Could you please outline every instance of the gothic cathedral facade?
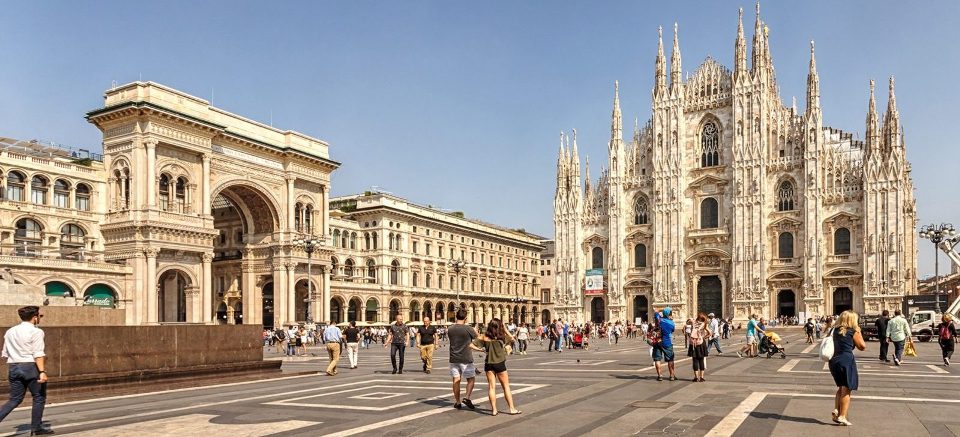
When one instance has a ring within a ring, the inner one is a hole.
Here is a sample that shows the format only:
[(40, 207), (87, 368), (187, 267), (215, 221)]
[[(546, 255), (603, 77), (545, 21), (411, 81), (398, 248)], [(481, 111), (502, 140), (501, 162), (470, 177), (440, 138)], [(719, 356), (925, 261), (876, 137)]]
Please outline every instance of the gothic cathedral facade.
[[(871, 80), (864, 141), (823, 124), (819, 80), (812, 41), (804, 112), (782, 104), (774, 73), (767, 32), (758, 9), (749, 68), (741, 9), (733, 72), (710, 57), (684, 80), (676, 25), (668, 75), (661, 33), (656, 62), (651, 118), (642, 126), (636, 125), (631, 142), (623, 139), (618, 85), (615, 91), (607, 167), (596, 182), (589, 179), (589, 157), (583, 184), (576, 135), (561, 135), (554, 216), (556, 237), (556, 313), (568, 321), (649, 319), (654, 311), (670, 305), (681, 321), (700, 312), (742, 320), (753, 314), (764, 317), (830, 315), (850, 309), (867, 314), (900, 307), (902, 296), (916, 291), (916, 204), (894, 92), (894, 81), (891, 77), (886, 112), (880, 123)], [(585, 287), (587, 270), (603, 277), (602, 289)]]

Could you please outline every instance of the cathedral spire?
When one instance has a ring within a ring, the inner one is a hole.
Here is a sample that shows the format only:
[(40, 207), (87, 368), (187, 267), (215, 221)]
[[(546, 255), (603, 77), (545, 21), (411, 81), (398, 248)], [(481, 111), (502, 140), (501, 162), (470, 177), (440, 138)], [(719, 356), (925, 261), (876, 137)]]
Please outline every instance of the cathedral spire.
[(874, 80), (870, 80), (869, 87), (870, 90), (868, 108), (868, 112), (866, 120), (866, 152), (868, 156), (876, 153), (876, 150), (879, 145), (879, 135), (878, 116), (876, 111), (875, 96), (875, 84)]
[(615, 80), (615, 93), (613, 105), (611, 125), (611, 140), (615, 141), (623, 139), (622, 132), (623, 129), (622, 124), (622, 115), (620, 106), (619, 91), (619, 82)]
[(674, 92), (678, 91), (682, 81), (681, 53), (680, 53), (678, 37), (678, 25), (675, 21), (674, 28), (674, 32), (673, 47), (671, 55), (671, 91)]
[(819, 78), (816, 65), (814, 46), (814, 42), (810, 41), (810, 57), (809, 70), (807, 84), (807, 113), (810, 114), (812, 110), (820, 110), (820, 95)]
[(639, 123), (639, 119), (635, 117), (635, 122), (633, 132), (633, 139), (634, 143), (639, 143), (640, 135)]
[(664, 95), (666, 88), (666, 69), (662, 35), (662, 26), (657, 28), (659, 37), (658, 42), (658, 52), (656, 60), (655, 86), (654, 93), (654, 97), (658, 97)]
[(567, 177), (566, 166), (567, 161), (564, 146), (564, 134), (561, 130), (560, 135), (560, 144), (558, 153), (557, 170), (557, 195), (560, 196), (567, 190), (566, 181)]
[(590, 166), (589, 155), (586, 155), (585, 162), (585, 180), (584, 178), (585, 184), (584, 189), (585, 195), (589, 195), (591, 190)]
[(889, 91), (887, 111), (884, 118), (883, 135), (884, 133), (885, 148), (889, 150), (899, 145), (900, 127), (900, 119), (896, 104), (894, 81), (894, 77), (892, 75), (889, 80)]
[(577, 141), (577, 133), (576, 129), (572, 129), (573, 143), (572, 150), (573, 170), (574, 174), (578, 179), (578, 184), (579, 186), (580, 166), (580, 162)]
[(759, 74), (763, 66), (763, 52), (764, 54), (763, 46), (764, 42), (763, 40), (765, 36), (763, 31), (763, 27), (760, 14), (760, 4), (758, 0), (756, 7), (756, 18), (753, 38), (752, 57), (752, 71), (754, 75)]
[(746, 49), (743, 25), (743, 9), (739, 8), (738, 28), (735, 46), (735, 78), (739, 79), (744, 76), (747, 70), (746, 61)]

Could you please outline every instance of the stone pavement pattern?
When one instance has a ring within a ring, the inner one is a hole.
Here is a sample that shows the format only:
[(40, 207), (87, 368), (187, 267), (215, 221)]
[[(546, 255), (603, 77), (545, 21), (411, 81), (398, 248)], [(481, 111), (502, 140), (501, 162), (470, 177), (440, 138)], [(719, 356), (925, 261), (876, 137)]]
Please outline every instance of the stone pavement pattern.
[[(203, 436), (414, 436), (477, 436), (498, 434), (535, 436), (626, 435), (736, 435), (869, 435), (960, 436), (960, 369), (941, 366), (938, 347), (932, 343), (918, 345), (920, 355), (898, 369), (876, 361), (877, 342), (869, 342), (867, 352), (857, 353), (862, 389), (855, 393), (849, 417), (854, 427), (835, 427), (829, 419), (835, 387), (813, 347), (805, 344), (797, 330), (780, 330), (788, 341), (788, 358), (737, 359), (735, 353), (740, 337), (726, 342), (724, 357), (709, 357), (706, 383), (691, 383), (690, 360), (678, 351), (678, 381), (656, 382), (647, 347), (638, 340), (622, 340), (619, 347), (596, 341), (591, 351), (573, 350), (549, 353), (535, 341), (528, 356), (511, 355), (508, 364), (515, 399), (523, 415), (489, 417), (485, 377), (480, 377), (473, 396), (478, 411), (453, 410), (446, 364), (447, 348), (437, 350), (433, 374), (422, 374), (417, 354), (408, 352), (404, 375), (391, 375), (389, 355), (379, 344), (361, 352), (360, 368), (351, 371), (342, 359), (338, 376), (298, 375), (293, 372), (323, 370), (327, 358), (314, 356), (285, 359), (284, 369), (292, 374), (275, 380), (242, 382), (223, 381), (221, 385), (49, 405), (45, 417), (58, 434), (74, 435)], [(26, 431), (30, 407), (22, 407), (0, 424), (0, 436)], [(505, 401), (499, 399), (500, 411), (506, 411)]]

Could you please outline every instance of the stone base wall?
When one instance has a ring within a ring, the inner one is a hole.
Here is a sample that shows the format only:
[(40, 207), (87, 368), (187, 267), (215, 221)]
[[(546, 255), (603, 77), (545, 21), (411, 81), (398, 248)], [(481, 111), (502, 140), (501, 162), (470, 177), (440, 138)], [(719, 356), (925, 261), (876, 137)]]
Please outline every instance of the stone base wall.
[[(166, 325), (162, 326), (106, 326), (44, 327), (47, 359), (46, 368), (54, 383), (90, 379), (128, 378), (145, 373), (163, 373), (215, 368), (227, 370), (238, 364), (263, 362), (262, 327), (249, 325), (210, 326), (206, 325)], [(0, 375), (6, 375), (6, 363), (0, 365)]]
[[(125, 324), (125, 310), (92, 306), (51, 306), (41, 306), (41, 313), (44, 317), (41, 323), (41, 328), (69, 326), (119, 326)], [(20, 322), (17, 310), (24, 305), (0, 305), (0, 327), (10, 327)]]

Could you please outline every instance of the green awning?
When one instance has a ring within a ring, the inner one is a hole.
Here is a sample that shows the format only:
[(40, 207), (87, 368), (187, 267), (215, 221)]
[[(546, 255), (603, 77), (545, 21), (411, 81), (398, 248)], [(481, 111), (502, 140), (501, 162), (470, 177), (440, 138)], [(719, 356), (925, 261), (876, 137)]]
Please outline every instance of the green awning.
[(47, 296), (63, 296), (68, 293), (73, 294), (71, 288), (66, 284), (62, 282), (57, 281), (53, 281), (45, 284), (45, 292)]
[(103, 284), (95, 284), (87, 289), (84, 299), (84, 305), (107, 307), (113, 308), (115, 305), (115, 296), (113, 291), (107, 286)]

